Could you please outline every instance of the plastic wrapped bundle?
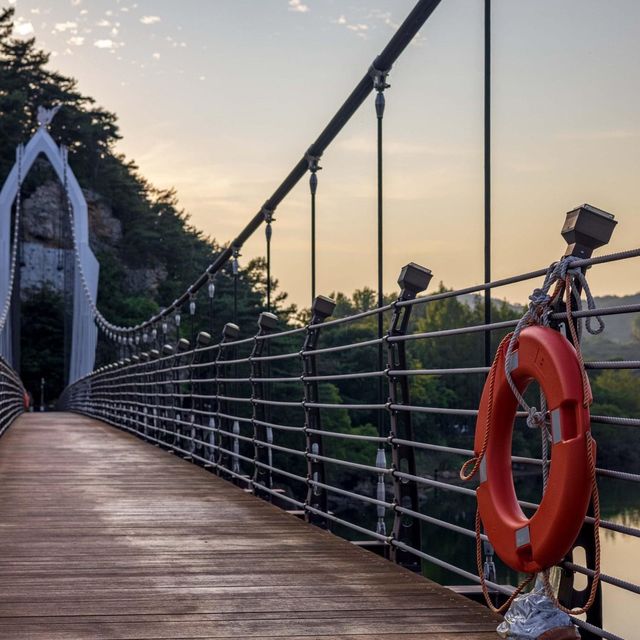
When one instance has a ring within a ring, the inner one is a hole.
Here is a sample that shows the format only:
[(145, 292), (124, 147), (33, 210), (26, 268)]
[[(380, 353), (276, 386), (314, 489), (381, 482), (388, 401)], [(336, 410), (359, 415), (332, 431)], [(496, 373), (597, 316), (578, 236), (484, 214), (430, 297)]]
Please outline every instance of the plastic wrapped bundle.
[(505, 614), (504, 621), (497, 627), (497, 632), (500, 637), (516, 640), (561, 640), (579, 638), (577, 631), (569, 616), (557, 608), (555, 604), (544, 592), (541, 582), (538, 580), (533, 591), (517, 596)]

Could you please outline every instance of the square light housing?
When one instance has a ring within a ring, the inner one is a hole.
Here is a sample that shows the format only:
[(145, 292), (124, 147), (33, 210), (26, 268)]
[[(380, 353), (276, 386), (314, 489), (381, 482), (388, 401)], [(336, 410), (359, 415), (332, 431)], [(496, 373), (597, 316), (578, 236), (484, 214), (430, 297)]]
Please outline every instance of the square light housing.
[(426, 290), (432, 278), (432, 271), (416, 263), (412, 262), (402, 268), (397, 281), (401, 290), (401, 297), (403, 300), (412, 299), (416, 297), (418, 293)]
[(222, 333), (224, 340), (229, 341), (237, 340), (239, 336), (240, 332), (239, 326), (233, 323), (228, 323), (224, 325)]
[(258, 322), (258, 326), (262, 332), (272, 332), (278, 329), (278, 319), (276, 315), (272, 313), (268, 312), (263, 312), (259, 315)]
[(321, 322), (332, 315), (335, 309), (336, 305), (335, 301), (325, 296), (319, 295), (313, 301), (311, 310), (312, 312), (312, 322)]
[(561, 233), (568, 245), (565, 256), (574, 256), (580, 258), (589, 258), (595, 249), (607, 244), (611, 237), (617, 222), (612, 214), (587, 204), (585, 204), (567, 213)]

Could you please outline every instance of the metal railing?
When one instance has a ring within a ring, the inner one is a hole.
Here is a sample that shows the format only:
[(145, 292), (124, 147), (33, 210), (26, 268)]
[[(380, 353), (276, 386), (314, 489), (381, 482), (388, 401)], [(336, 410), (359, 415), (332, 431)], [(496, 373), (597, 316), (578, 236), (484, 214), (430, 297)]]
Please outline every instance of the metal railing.
[[(63, 407), (107, 422), (176, 453), (325, 528), (383, 551), (392, 560), (433, 575), (439, 571), (476, 584), (473, 515), (475, 511), (475, 488), (460, 484), (456, 469), (473, 451), (473, 428), (487, 367), (482, 364), (484, 336), (489, 331), (494, 345), (516, 324), (519, 311), (504, 307), (505, 318), (487, 325), (482, 322), (482, 306), (478, 304), (477, 322), (438, 327), (437, 318), (449, 304), (455, 310), (475, 308), (465, 297), (491, 288), (494, 295), (508, 285), (541, 279), (546, 268), (485, 284), (417, 297), (431, 278), (430, 271), (411, 264), (400, 276), (401, 291), (395, 303), (333, 320), (334, 302), (321, 296), (315, 299), (310, 325), (278, 331), (275, 315), (261, 313), (255, 337), (239, 340), (238, 326), (226, 324), (221, 342), (210, 345), (210, 335), (201, 332), (193, 349), (187, 341), (138, 354), (104, 367), (65, 390)], [(594, 435), (602, 453), (613, 438), (637, 447), (640, 416), (610, 411), (591, 414)], [(640, 468), (597, 467), (599, 484), (624, 488), (640, 482)], [(517, 577), (499, 564), (498, 574), (492, 573), (493, 551), (485, 543), (485, 565), (495, 594), (509, 594)], [(514, 450), (513, 461), (517, 490), (543, 464), (539, 455), (520, 455)], [(607, 492), (603, 494), (602, 534), (639, 538), (640, 529), (608, 517)], [(604, 371), (637, 370), (640, 360), (586, 361), (586, 369), (594, 382)], [(639, 313), (640, 304), (573, 311), (576, 322), (591, 315), (620, 316)], [(573, 263), (584, 268), (625, 260), (630, 268), (640, 249)], [(594, 569), (567, 558), (561, 567), (565, 588), (578, 573), (590, 580)], [(592, 621), (575, 620), (585, 637), (620, 638)], [(602, 584), (639, 595), (639, 585), (603, 573)], [(437, 537), (446, 534), (460, 539), (459, 553), (438, 553)], [(384, 379), (389, 391), (385, 402), (378, 401), (376, 380)], [(383, 344), (388, 360), (384, 370), (377, 367), (377, 345)], [(519, 502), (525, 511), (535, 510), (538, 502), (524, 488), (527, 499)], [(382, 317), (388, 329), (382, 339), (376, 338), (377, 318)], [(523, 416), (519, 414), (515, 429), (526, 439)], [(345, 370), (349, 362), (368, 363), (357, 371)], [(465, 406), (458, 406), (455, 396), (475, 399)], [(551, 317), (560, 324), (567, 314), (559, 311)], [(375, 426), (381, 414), (385, 432), (380, 434)], [(443, 505), (450, 503), (456, 507), (443, 515)], [(427, 368), (435, 352), (440, 361)], [(593, 524), (593, 517), (586, 517), (585, 528)]]
[(20, 378), (16, 371), (6, 363), (4, 359), (0, 357), (0, 435), (2, 435), (11, 424), (26, 408), (27, 397), (24, 387)]

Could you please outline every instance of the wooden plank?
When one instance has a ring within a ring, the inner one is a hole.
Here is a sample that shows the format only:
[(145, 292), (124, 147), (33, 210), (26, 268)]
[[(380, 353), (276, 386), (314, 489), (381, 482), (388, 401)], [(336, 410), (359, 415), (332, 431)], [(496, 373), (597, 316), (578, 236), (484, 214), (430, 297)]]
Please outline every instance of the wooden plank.
[(72, 414), (29, 414), (22, 416), (0, 440), (0, 638), (15, 640), (120, 640), (246, 638), (385, 640), (398, 637), (408, 640), (494, 639), (498, 619), (483, 607), (356, 546), (309, 525), (196, 466), (103, 423)]

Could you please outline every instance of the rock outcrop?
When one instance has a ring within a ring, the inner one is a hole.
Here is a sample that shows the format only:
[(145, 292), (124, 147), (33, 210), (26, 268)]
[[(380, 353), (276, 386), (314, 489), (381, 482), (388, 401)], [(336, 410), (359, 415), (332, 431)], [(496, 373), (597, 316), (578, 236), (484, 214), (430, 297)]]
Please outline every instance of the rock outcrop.
[[(68, 210), (63, 187), (56, 180), (50, 180), (38, 186), (23, 202), (22, 219), (21, 282), (22, 298), (31, 290), (46, 287), (62, 293), (66, 282), (64, 274), (73, 268), (73, 259)], [(90, 190), (83, 190), (88, 209), (89, 231), (89, 243), (96, 256), (106, 253), (117, 255), (123, 234), (121, 221), (114, 216), (110, 207), (100, 195)], [(126, 270), (125, 284), (132, 294), (155, 293), (167, 274), (165, 267), (158, 267)]]

